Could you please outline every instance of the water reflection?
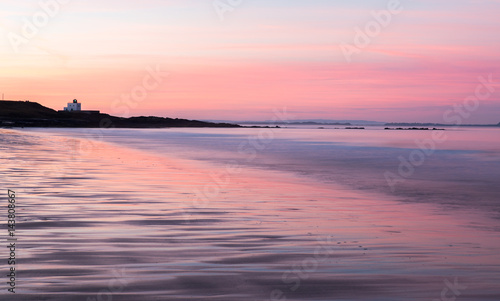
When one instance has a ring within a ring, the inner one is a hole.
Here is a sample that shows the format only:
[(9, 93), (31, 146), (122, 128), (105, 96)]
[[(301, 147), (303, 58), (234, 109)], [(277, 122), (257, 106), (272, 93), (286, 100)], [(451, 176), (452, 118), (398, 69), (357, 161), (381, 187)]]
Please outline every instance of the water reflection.
[[(76, 138), (0, 130), (1, 164), (0, 174), (6, 187), (16, 190), (19, 204), (19, 294), (26, 300), (85, 300), (109, 295), (117, 300), (270, 300), (272, 296), (294, 300), (418, 300), (439, 298), (445, 278), (457, 277), (469, 288), (459, 297), (463, 300), (491, 300), (499, 297), (498, 282), (499, 246), (498, 223), (474, 212), (462, 210), (446, 212), (432, 205), (402, 203), (375, 193), (364, 193), (282, 171), (245, 167), (218, 183), (212, 175), (224, 174), (226, 166), (212, 162), (184, 159), (164, 153), (147, 152), (93, 141), (92, 151), (78, 151), (87, 142)], [(202, 199), (196, 194), (208, 186), (212, 196)]]

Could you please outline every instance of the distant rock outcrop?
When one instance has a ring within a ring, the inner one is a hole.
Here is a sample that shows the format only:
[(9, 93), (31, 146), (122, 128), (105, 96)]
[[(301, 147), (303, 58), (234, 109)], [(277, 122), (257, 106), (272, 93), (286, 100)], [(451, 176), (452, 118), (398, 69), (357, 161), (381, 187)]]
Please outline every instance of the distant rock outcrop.
[(88, 111), (74, 112), (56, 111), (41, 105), (35, 102), (21, 101), (0, 101), (0, 126), (9, 127), (65, 127), (76, 128), (80, 127), (87, 128), (156, 128), (179, 127), (240, 127), (239, 125), (226, 123), (215, 123), (192, 120), (155, 117), (139, 117), (123, 118), (97, 112)]

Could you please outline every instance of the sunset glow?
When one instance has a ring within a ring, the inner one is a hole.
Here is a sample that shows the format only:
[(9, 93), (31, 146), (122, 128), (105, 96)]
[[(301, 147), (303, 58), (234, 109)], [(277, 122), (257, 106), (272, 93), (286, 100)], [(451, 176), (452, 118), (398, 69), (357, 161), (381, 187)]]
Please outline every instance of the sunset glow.
[[(285, 108), (298, 119), (358, 119), (393, 122), (448, 122), (442, 117), (445, 112), (468, 97), (475, 96), (482, 79), (492, 79), (493, 83), (488, 87), (483, 86), (478, 108), (471, 111), (464, 123), (499, 123), (500, 78), (499, 1), (434, 1), (384, 0), (348, 1), (243, 0), (232, 6), (213, 6), (217, 1), (182, 0), (106, 1), (20, 1), (7, 0), (0, 3), (0, 94), (4, 92), (6, 100), (30, 100), (55, 109), (62, 109), (68, 101), (77, 98), (83, 103), (84, 109), (101, 111), (114, 115), (152, 115), (183, 118), (227, 120), (270, 120), (274, 110)], [(347, 57), (341, 46), (347, 44), (358, 49)], [(156, 79), (150, 70), (158, 71)]]

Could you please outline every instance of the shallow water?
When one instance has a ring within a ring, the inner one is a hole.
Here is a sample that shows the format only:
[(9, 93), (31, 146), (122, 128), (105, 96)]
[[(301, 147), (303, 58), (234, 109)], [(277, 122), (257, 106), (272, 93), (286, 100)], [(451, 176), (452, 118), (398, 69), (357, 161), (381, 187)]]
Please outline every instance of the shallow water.
[[(397, 169), (397, 154), (405, 154), (414, 147), (414, 139), (425, 139), (429, 133), (402, 134), (379, 131), (346, 131), (302, 129), (275, 130), (267, 139), (256, 139), (264, 133), (257, 129), (101, 130), (30, 129), (21, 131), (0, 130), (0, 172), (3, 190), (14, 189), (18, 203), (17, 292), (14, 298), (4, 290), (0, 298), (6, 300), (285, 300), (439, 300), (447, 282), (459, 282), (460, 300), (499, 300), (499, 222), (493, 210), (498, 208), (497, 194), (498, 172), (498, 139), (486, 142), (499, 133), (489, 129), (449, 131), (449, 140), (437, 146), (437, 151), (393, 192), (384, 184), (383, 171)], [(455, 296), (449, 289), (445, 297)]]
[[(402, 201), (438, 203), (450, 206), (458, 205), (493, 213), (500, 217), (500, 132), (500, 128), (449, 128), (445, 131), (386, 131), (379, 127), (368, 127), (367, 130), (346, 130), (303, 128), (277, 129), (204, 129), (114, 130), (103, 129), (57, 130), (42, 130), (56, 134), (108, 142), (149, 152), (156, 155), (173, 156), (191, 159), (270, 170), (279, 170), (309, 177), (321, 182), (340, 185), (357, 190), (374, 191), (395, 197)], [(92, 144), (86, 143), (76, 148), (86, 151), (92, 148)], [(389, 183), (385, 177), (387, 172), (398, 179)], [(401, 159), (406, 163), (400, 173)], [(408, 174), (407, 164), (411, 164), (411, 174)], [(439, 134), (439, 140), (434, 138)]]

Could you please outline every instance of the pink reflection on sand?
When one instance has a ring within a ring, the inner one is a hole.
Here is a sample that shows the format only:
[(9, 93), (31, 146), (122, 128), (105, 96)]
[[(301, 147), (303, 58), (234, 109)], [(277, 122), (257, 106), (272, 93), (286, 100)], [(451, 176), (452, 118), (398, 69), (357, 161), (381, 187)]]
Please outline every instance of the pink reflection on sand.
[[(139, 278), (144, 281), (169, 281), (195, 274), (205, 277), (225, 275), (247, 275), (249, 269), (281, 273), (312, 254), (321, 239), (329, 237), (338, 243), (330, 260), (319, 268), (315, 277), (327, 279), (362, 278), (372, 274), (401, 275), (421, 281), (415, 274), (426, 279), (454, 269), (474, 280), (468, 280), (481, 287), (497, 280), (486, 267), (500, 264), (498, 222), (485, 217), (479, 212), (459, 210), (448, 211), (444, 206), (408, 203), (383, 195), (352, 190), (338, 185), (322, 183), (290, 173), (240, 166), (240, 171), (229, 173), (225, 165), (181, 158), (183, 154), (154, 154), (96, 141), (84, 152), (75, 154), (67, 151), (75, 140), (42, 136), (34, 146), (17, 149), (16, 155), (38, 163), (20, 172), (25, 184), (18, 184), (22, 203), (22, 216), (20, 234), (23, 238), (23, 269), (37, 272), (25, 276), (25, 290), (38, 291), (57, 282), (61, 291), (79, 281), (95, 286), (106, 279), (110, 266), (127, 266), (131, 281)], [(58, 269), (85, 271), (71, 279), (51, 272)], [(149, 287), (157, 293), (165, 294), (182, 289), (173, 282), (170, 287)], [(200, 201), (197, 191), (210, 191), (211, 195)], [(7, 169), (16, 167), (13, 162), (5, 164)], [(61, 154), (69, 161), (61, 165)], [(268, 261), (262, 258), (271, 255), (277, 256)], [(435, 283), (438, 294), (442, 282)], [(217, 175), (222, 182), (215, 181), (213, 175)], [(60, 169), (46, 169), (59, 165)]]

